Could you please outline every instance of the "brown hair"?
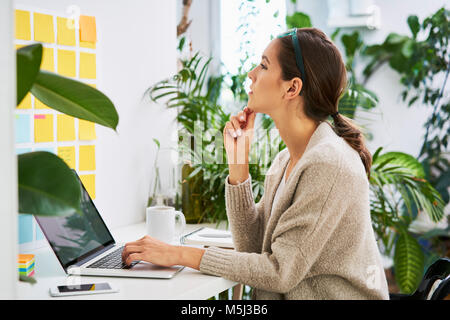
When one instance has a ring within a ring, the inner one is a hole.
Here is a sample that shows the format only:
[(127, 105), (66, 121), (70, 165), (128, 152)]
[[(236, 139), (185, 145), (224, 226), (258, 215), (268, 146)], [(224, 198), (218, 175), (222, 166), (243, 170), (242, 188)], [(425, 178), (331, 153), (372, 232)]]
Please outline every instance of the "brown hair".
[(290, 80), (296, 77), (302, 78), (303, 84), (301, 94), (304, 99), (304, 112), (306, 116), (316, 121), (323, 121), (332, 115), (334, 124), (334, 130), (338, 136), (342, 137), (349, 145), (359, 153), (365, 169), (368, 179), (370, 179), (370, 170), (372, 163), (372, 157), (370, 152), (365, 146), (361, 130), (355, 125), (351, 119), (340, 114), (334, 115), (338, 110), (338, 103), (341, 96), (346, 91), (347, 81), (347, 75), (345, 65), (338, 49), (328, 37), (321, 31), (315, 28), (301, 28), (297, 30), (297, 36), (299, 41), (303, 59), (305, 72), (305, 79), (303, 79), (296, 63), (295, 53), (292, 41), (291, 36), (280, 37), (281, 48), (278, 57), (282, 72), (281, 76), (283, 80)]

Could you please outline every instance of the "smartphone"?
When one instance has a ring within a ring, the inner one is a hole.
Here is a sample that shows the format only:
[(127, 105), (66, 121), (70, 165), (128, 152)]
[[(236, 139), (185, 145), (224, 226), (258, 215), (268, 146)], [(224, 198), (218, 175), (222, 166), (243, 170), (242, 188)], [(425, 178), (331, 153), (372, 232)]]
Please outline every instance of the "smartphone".
[(56, 297), (78, 295), (97, 294), (104, 293), (108, 293), (119, 292), (118, 288), (110, 284), (105, 282), (105, 283), (80, 284), (74, 285), (63, 285), (50, 288), (49, 292), (51, 296)]

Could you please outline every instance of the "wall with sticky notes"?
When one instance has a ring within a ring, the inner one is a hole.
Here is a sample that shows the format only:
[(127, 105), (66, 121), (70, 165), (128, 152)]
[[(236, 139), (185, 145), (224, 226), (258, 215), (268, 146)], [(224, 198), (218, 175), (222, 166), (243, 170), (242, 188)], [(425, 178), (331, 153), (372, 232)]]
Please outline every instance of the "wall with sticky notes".
[[(77, 24), (75, 20), (62, 11), (55, 11), (25, 6), (15, 9), (15, 42), (16, 48), (36, 42), (43, 43), (43, 54), (41, 69), (59, 74), (97, 87), (97, 54), (96, 50), (97, 34), (94, 15), (83, 18), (83, 23)], [(96, 161), (95, 155), (96, 147), (96, 125), (92, 122), (75, 118), (62, 113), (50, 108), (29, 93), (16, 109), (15, 124), (16, 150), (17, 154), (36, 151), (45, 151), (54, 153), (64, 160), (69, 167), (77, 171), (82, 181), (92, 198), (95, 199)], [(19, 216), (19, 244), (28, 248), (42, 246), (43, 235), (33, 217), (22, 212)]]
[[(34, 41), (34, 12), (53, 16), (53, 42), (43, 42), (49, 53), (44, 52), (45, 68), (52, 68), (55, 73), (62, 72), (73, 73), (75, 63), (75, 79), (93, 86), (105, 93), (115, 105), (120, 117), (117, 131), (78, 119), (68, 120), (68, 130), (61, 131), (57, 121), (65, 123), (64, 119), (58, 119), (59, 113), (47, 108), (44, 104), (31, 96), (17, 112), (30, 115), (29, 143), (18, 144), (19, 149), (30, 148), (36, 150), (47, 147), (77, 171), (107, 225), (113, 228), (144, 221), (153, 165), (156, 154), (156, 146), (152, 138), (158, 139), (164, 148), (176, 147), (177, 125), (175, 121), (177, 111), (152, 102), (144, 96), (146, 89), (156, 82), (169, 77), (177, 72), (177, 40), (176, 36), (177, 14), (176, 0), (154, 1), (130, 0), (125, 6), (121, 1), (99, 0), (14, 0), (15, 9), (29, 12), (29, 27), (22, 28), (19, 33), (23, 39), (16, 39), (16, 45), (26, 44)], [(35, 143), (34, 138), (34, 115), (53, 114), (53, 141)], [(70, 28), (74, 16), (81, 15), (74, 30)], [(64, 65), (58, 64), (60, 55), (64, 61)], [(66, 51), (75, 52), (75, 59)], [(22, 14), (21, 19), (27, 21), (26, 14)], [(86, 149), (79, 146), (93, 146)], [(73, 139), (73, 122), (75, 131)]]

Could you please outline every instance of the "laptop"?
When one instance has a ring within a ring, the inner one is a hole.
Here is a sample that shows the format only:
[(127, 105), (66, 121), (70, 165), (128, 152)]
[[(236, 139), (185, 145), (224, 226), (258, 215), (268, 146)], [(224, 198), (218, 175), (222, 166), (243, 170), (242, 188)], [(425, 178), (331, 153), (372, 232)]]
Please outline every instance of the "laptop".
[(95, 276), (128, 277), (171, 279), (185, 267), (183, 266), (164, 267), (141, 261), (135, 261), (129, 266), (122, 262), (121, 254), (124, 244), (117, 244), (74, 169), (74, 174), (79, 180), (81, 192), (81, 202), (82, 214), (76, 213), (62, 217), (53, 217), (35, 216), (36, 220), (60, 263), (67, 274)]

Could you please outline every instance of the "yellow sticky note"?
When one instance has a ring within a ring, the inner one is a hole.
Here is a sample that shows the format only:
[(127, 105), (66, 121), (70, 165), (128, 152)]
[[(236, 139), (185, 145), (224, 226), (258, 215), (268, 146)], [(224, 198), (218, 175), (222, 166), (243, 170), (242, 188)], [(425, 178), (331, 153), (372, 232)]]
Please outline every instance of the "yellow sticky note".
[(85, 120), (79, 119), (79, 140), (95, 140), (96, 138), (95, 123)]
[(41, 69), (53, 72), (54, 70), (54, 49), (52, 48), (43, 47), (43, 54), (41, 66)]
[(47, 114), (35, 114), (34, 117), (34, 130), (35, 142), (50, 142), (54, 141), (53, 128), (53, 115)]
[(58, 73), (64, 76), (71, 77), (75, 77), (76, 75), (76, 60), (75, 51), (58, 49)]
[(90, 42), (94, 43), (97, 41), (96, 34), (96, 23), (95, 18), (94, 16), (90, 16), (80, 15), (79, 19), (80, 35), (80, 41)]
[(35, 109), (52, 109), (46, 105), (38, 99), (35, 96), (34, 102), (35, 100)]
[(32, 108), (31, 99), (31, 95), (29, 92), (23, 99), (17, 108), (20, 109), (30, 109)]
[(75, 119), (72, 117), (68, 115), (62, 114), (58, 114), (57, 117), (57, 141), (74, 141), (75, 139)]
[(79, 170), (82, 171), (90, 171), (95, 170), (96, 165), (95, 164), (95, 146), (93, 145), (83, 145), (79, 147)]
[(96, 79), (96, 55), (90, 53), (80, 52), (80, 78), (92, 79)]
[(34, 40), (40, 42), (55, 43), (54, 29), (53, 20), (53, 16), (51, 15), (38, 13), (34, 13)]
[(85, 188), (92, 199), (95, 199), (96, 196), (95, 191), (95, 174), (89, 174), (85, 175), (80, 175), (80, 179), (82, 182)]
[(61, 45), (74, 46), (76, 45), (75, 31), (75, 27), (74, 20), (72, 19), (65, 18), (61, 17), (57, 17), (57, 43)]
[(75, 169), (76, 163), (75, 150), (75, 146), (70, 146), (66, 147), (58, 147), (57, 153), (60, 158), (63, 159), (70, 168)]
[(16, 39), (27, 40), (31, 40), (31, 28), (30, 17), (30, 13), (29, 11), (19, 10), (15, 10), (15, 37)]

